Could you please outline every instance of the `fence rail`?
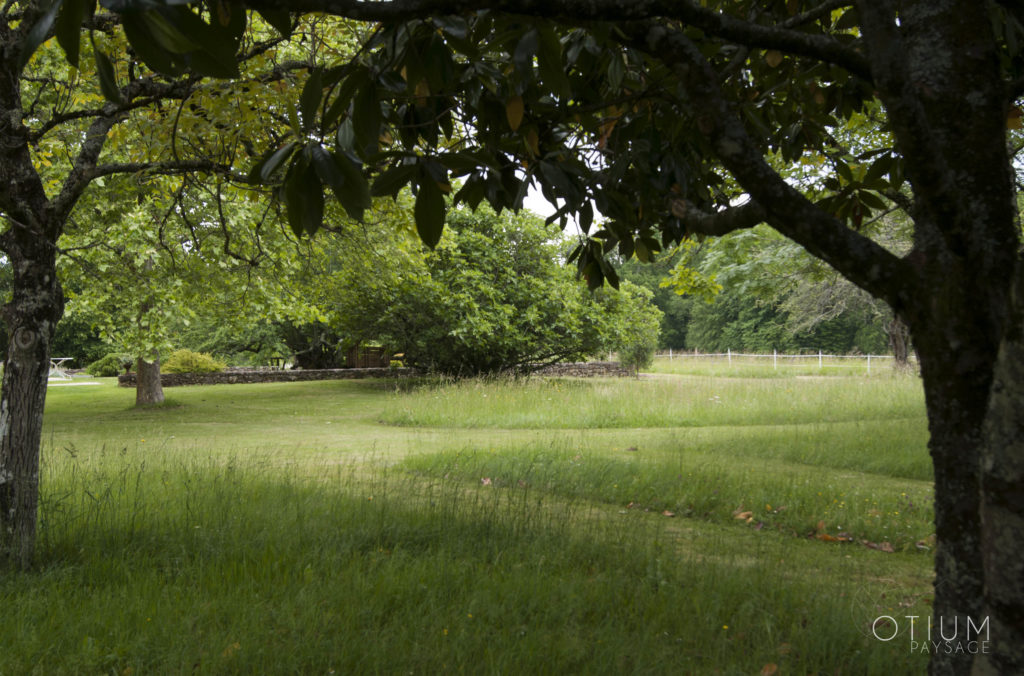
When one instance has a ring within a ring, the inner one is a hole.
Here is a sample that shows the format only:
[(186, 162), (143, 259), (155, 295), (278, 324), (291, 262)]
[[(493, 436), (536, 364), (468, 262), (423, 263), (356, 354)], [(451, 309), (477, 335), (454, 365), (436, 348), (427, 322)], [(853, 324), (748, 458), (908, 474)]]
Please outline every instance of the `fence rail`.
[[(656, 353), (655, 359), (682, 360), (725, 360), (730, 366), (735, 363), (770, 362), (775, 369), (791, 366), (806, 366), (817, 362), (817, 368), (865, 368), (867, 373), (871, 373), (872, 365), (888, 364), (894, 357), (890, 355), (834, 355), (821, 352), (798, 354), (782, 354), (775, 352), (769, 354), (734, 352), (730, 350), (720, 353), (704, 353), (696, 351), (669, 351)], [(909, 362), (916, 363), (915, 357), (911, 356)], [(843, 364), (842, 360), (851, 360)]]

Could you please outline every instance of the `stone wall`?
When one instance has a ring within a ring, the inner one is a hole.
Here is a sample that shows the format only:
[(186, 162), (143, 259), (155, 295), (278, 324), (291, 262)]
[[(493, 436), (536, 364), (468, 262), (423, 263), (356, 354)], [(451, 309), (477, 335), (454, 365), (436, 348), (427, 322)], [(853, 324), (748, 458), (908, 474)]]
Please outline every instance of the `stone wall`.
[(635, 375), (633, 371), (622, 366), (617, 362), (578, 362), (574, 363), (561, 363), (545, 367), (535, 372), (537, 375), (548, 376), (577, 377), (626, 377)]
[[(284, 382), (313, 381), (318, 380), (410, 377), (424, 374), (417, 369), (407, 368), (347, 368), (349, 369), (286, 370), (230, 369), (224, 372), (203, 374), (187, 373), (161, 373), (161, 383), (163, 387), (195, 385)], [(617, 362), (587, 362), (583, 363), (565, 363), (548, 366), (536, 371), (535, 375), (563, 377), (625, 377), (634, 375), (632, 371), (623, 367)], [(134, 373), (118, 376), (118, 384), (122, 387), (136, 387), (136, 377)]]
[[(311, 381), (320, 380), (408, 377), (421, 374), (418, 370), (409, 368), (351, 368), (349, 369), (271, 370), (232, 370), (216, 373), (197, 374), (193, 373), (161, 373), (161, 383), (163, 387), (195, 385), (284, 382)], [(124, 387), (136, 387), (136, 374), (118, 375), (118, 385)]]

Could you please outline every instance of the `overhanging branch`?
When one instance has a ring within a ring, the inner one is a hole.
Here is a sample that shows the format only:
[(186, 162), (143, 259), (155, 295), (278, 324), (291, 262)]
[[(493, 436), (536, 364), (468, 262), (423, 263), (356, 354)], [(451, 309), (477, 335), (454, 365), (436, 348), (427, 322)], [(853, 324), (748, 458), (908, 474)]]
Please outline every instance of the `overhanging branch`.
[[(379, 22), (406, 21), (433, 15), (455, 15), (471, 13), (486, 9), (508, 13), (555, 19), (570, 23), (581, 23), (597, 21), (618, 22), (653, 20), (680, 22), (700, 29), (707, 34), (734, 43), (760, 49), (776, 49), (792, 55), (808, 57), (842, 67), (866, 81), (871, 81), (871, 70), (863, 56), (853, 48), (827, 35), (792, 29), (789, 25), (803, 25), (822, 16), (821, 8), (816, 8), (777, 25), (765, 25), (749, 22), (726, 13), (713, 10), (691, 0), (397, 0), (371, 2), (360, 0), (249, 0), (246, 6), (259, 10), (283, 10), (295, 12), (320, 12), (355, 20)], [(827, 2), (822, 5), (830, 8), (850, 3)]]
[(712, 213), (702, 211), (682, 200), (677, 199), (672, 202), (671, 208), (673, 215), (680, 219), (689, 233), (713, 236), (723, 236), (735, 231), (751, 228), (766, 221), (767, 213), (757, 202), (749, 201), (744, 204)]
[[(916, 279), (909, 267), (899, 258), (869, 238), (847, 227), (845, 223), (823, 211), (786, 182), (766, 161), (739, 118), (738, 114), (719, 87), (717, 75), (695, 44), (680, 32), (669, 30), (655, 22), (646, 22), (627, 28), (635, 46), (685, 67), (686, 86), (697, 109), (691, 111), (701, 129), (710, 139), (716, 155), (754, 201), (745, 219), (753, 218), (756, 208), (763, 209), (765, 221), (779, 232), (800, 244), (812, 254), (829, 264), (861, 288), (897, 307), (901, 306), (909, 283)], [(722, 223), (713, 225), (726, 229), (724, 217)]]

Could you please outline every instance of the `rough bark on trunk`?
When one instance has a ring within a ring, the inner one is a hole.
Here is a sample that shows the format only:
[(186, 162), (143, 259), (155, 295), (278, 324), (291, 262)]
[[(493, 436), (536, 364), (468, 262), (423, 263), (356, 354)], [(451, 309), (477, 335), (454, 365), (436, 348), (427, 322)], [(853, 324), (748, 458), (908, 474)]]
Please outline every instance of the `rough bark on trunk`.
[(140, 357), (136, 361), (137, 380), (136, 395), (136, 406), (160, 404), (164, 402), (164, 395), (161, 384), (159, 355), (155, 355), (151, 363)]
[(1024, 674), (1024, 558), (1020, 552), (1024, 537), (1024, 417), (1020, 408), (1024, 397), (1024, 274), (1017, 272), (1016, 312), (1011, 327), (999, 350), (981, 450), (981, 543), (984, 572), (984, 615), (989, 619), (989, 634), (996, 639), (991, 642), (991, 652), (980, 654), (974, 666), (974, 675)]
[(980, 499), (979, 466), (982, 441), (982, 426), (986, 412), (994, 355), (977, 336), (967, 338), (971, 329), (963, 319), (949, 321), (959, 324), (964, 341), (959, 349), (951, 349), (949, 337), (957, 331), (932, 327), (914, 334), (921, 366), (930, 431), (929, 449), (934, 467), (936, 540), (934, 595), (932, 625), (935, 629), (933, 639), (938, 641), (939, 627), (959, 627), (950, 653), (943, 647), (932, 651), (930, 673), (964, 675), (971, 673), (973, 655), (964, 650), (956, 651), (956, 643), (963, 642), (966, 650), (965, 627), (982, 625), (984, 613), (979, 503)]
[(887, 335), (890, 349), (892, 351), (895, 365), (897, 369), (905, 369), (909, 367), (909, 330), (905, 323), (896, 315), (894, 314), (891, 320), (886, 326), (885, 331)]
[(3, 310), (10, 337), (7, 349), (7, 360), (2, 382), (2, 401), (0, 405), (0, 564), (12, 564), (25, 568), (30, 567), (34, 555), (39, 483), (39, 451), (50, 358), (50, 347), (56, 325), (63, 311), (63, 296), (56, 278), (54, 253), (39, 245), (35, 259), (12, 258), (14, 274), (12, 299)]

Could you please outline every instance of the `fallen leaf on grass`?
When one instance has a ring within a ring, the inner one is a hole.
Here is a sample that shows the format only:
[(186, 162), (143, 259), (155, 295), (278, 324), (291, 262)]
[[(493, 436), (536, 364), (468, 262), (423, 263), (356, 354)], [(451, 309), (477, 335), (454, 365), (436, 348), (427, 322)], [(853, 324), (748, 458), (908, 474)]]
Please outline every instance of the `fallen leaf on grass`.
[(814, 536), (815, 539), (830, 542), (852, 542), (852, 537), (845, 533), (840, 533), (834, 536), (827, 533), (819, 533)]
[(485, 486), (488, 486), (492, 485), (492, 480), (489, 478), (487, 478), (486, 477), (481, 479), (481, 484)]
[(777, 664), (773, 663), (768, 664), (764, 665), (760, 672), (760, 676), (775, 676), (778, 672), (778, 668)]
[(753, 515), (753, 511), (743, 511), (745, 512), (734, 513), (734, 518), (738, 520), (747, 520), (751, 519)]
[(894, 553), (894, 549), (890, 542), (886, 542), (876, 543), (865, 540), (861, 540), (863, 545), (869, 548), (888, 553)]
[(674, 517), (675, 513), (668, 510), (662, 511), (662, 515), (668, 517)]

